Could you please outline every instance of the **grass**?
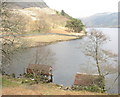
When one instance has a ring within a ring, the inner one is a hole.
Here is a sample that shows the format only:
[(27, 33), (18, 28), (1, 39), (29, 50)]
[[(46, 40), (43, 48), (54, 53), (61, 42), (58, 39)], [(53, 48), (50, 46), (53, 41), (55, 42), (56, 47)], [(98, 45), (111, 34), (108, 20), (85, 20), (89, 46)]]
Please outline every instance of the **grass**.
[(21, 84), (20, 83), (19, 81), (16, 81), (12, 78), (10, 78), (5, 76), (3, 77), (2, 78), (2, 85), (3, 89), (5, 87), (15, 87)]
[(21, 81), (26, 79), (24, 78), (18, 79), (6, 77), (7, 76), (3, 76), (3, 82), (2, 86), (3, 84), (2, 94), (5, 95), (105, 95), (101, 93), (90, 92), (84, 91), (78, 91), (66, 90), (60, 89), (59, 85), (57, 85), (53, 83), (42, 83), (30, 85), (28, 84), (24, 84), (20, 83), (23, 82)]
[(79, 37), (66, 36), (58, 35), (38, 35), (36, 36), (28, 36), (23, 38), (26, 39), (28, 42), (28, 46), (31, 47), (39, 45), (43, 43), (47, 43), (46, 44), (62, 41), (64, 41), (76, 39)]
[[(66, 41), (71, 40), (80, 39), (80, 37), (78, 37), (78, 35), (82, 37), (82, 36), (86, 35), (84, 33), (78, 34), (80, 33), (74, 33), (70, 32), (72, 33), (66, 31), (63, 29), (59, 29), (61, 28), (57, 29), (54, 29), (49, 32), (49, 33), (53, 33), (66, 34), (64, 35), (54, 35), (56, 34), (52, 35), (33, 35), (29, 36), (31, 35), (23, 37), (22, 38), (27, 41), (28, 45), (28, 47), (32, 47), (41, 45), (53, 43), (62, 41)], [(67, 35), (72, 35), (70, 36), (65, 36)], [(73, 35), (75, 36), (72, 36)]]

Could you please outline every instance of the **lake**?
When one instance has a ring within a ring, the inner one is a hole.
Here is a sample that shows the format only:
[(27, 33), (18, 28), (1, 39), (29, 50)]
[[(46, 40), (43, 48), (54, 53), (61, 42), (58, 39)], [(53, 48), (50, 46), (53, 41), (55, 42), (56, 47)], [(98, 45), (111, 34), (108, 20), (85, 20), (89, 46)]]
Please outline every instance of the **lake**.
[[(81, 47), (80, 43), (84, 40), (83, 39), (80, 39), (76, 40), (69, 41), (63, 42), (61, 42), (49, 45), (38, 49), (38, 48), (31, 48), (23, 51), (19, 54), (14, 55), (13, 58), (11, 65), (5, 70), (9, 73), (15, 73), (17, 77), (19, 74), (23, 74), (28, 64), (34, 64), (35, 57), (36, 53), (36, 50), (38, 50), (40, 54), (40, 64), (47, 64), (51, 65), (52, 64), (54, 71), (53, 69), (54, 79), (54, 83), (63, 85), (68, 86), (72, 86), (77, 72), (84, 73), (89, 73), (93, 74), (97, 69), (95, 66), (91, 65), (89, 61), (85, 55), (82, 52), (80, 48)], [(105, 48), (114, 52), (118, 54), (118, 29), (116, 28), (95, 28), (102, 31), (108, 36), (109, 36), (111, 41), (104, 46)], [(115, 78), (117, 77), (117, 72), (116, 74), (112, 74), (108, 76), (106, 76), (106, 89), (107, 89), (112, 86), (113, 83)], [(118, 85), (117, 80), (113, 87), (109, 90), (108, 89), (108, 93), (118, 93)], [(87, 29), (88, 32), (91, 29)], [(48, 54), (49, 52), (50, 56)], [(117, 65), (116, 66), (117, 68)]]

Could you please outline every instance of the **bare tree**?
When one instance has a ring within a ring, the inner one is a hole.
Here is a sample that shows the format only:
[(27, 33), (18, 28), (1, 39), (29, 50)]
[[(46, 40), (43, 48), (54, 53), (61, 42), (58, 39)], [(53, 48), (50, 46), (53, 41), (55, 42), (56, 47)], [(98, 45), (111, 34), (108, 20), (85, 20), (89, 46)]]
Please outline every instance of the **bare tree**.
[(49, 31), (50, 27), (49, 26), (44, 19), (40, 19), (39, 17), (39, 19), (35, 21), (35, 31), (41, 32), (45, 31)]
[(23, 16), (16, 12), (12, 9), (10, 8), (9, 3), (5, 2), (4, 2), (2, 3), (1, 4), (0, 12), (1, 11), (0, 19), (1, 23), (0, 30), (1, 31), (0, 36), (0, 40), (2, 44), (1, 43), (2, 47), (1, 49), (0, 49), (2, 53), (2, 71), (3, 69), (5, 65), (5, 64), (9, 64), (10, 60), (11, 62), (12, 56), (14, 53), (22, 48), (24, 48), (26, 46), (24, 41), (25, 40), (21, 39), (21, 33), (22, 35), (25, 31), (25, 23), (26, 25), (25, 18)]
[(54, 59), (54, 55), (55, 55), (51, 50), (44, 47), (40, 47), (38, 48), (37, 48), (34, 56), (35, 64), (43, 64), (52, 66), (53, 65), (55, 60)]
[[(50, 26), (48, 22), (47, 24), (47, 19), (45, 18), (46, 16), (47, 15), (42, 13), (34, 18), (36, 18), (36, 20), (30, 20), (28, 24), (28, 27), (29, 31), (34, 32), (45, 32), (50, 30)], [(42, 15), (41, 16), (41, 14), (42, 14)]]
[(117, 63), (117, 54), (114, 53), (108, 50), (104, 50), (103, 47), (103, 46), (108, 40), (108, 38), (100, 31), (94, 29), (92, 30), (88, 33), (84, 43), (84, 50), (83, 50), (85, 54), (86, 55), (91, 58), (92, 58), (93, 64), (95, 64), (97, 66), (97, 70), (100, 76), (104, 76), (108, 74), (114, 70), (114, 73), (117, 69), (113, 66), (115, 65), (112, 65)]

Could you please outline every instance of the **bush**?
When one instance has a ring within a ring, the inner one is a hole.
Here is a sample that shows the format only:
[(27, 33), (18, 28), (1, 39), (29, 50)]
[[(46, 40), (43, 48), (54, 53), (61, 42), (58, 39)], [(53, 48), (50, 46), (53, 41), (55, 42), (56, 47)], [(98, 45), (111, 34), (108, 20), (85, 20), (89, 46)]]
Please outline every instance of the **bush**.
[(74, 85), (73, 87), (72, 85), (72, 90), (74, 90), (78, 91), (83, 90), (93, 92), (95, 92), (103, 93), (107, 90), (100, 88), (100, 87), (96, 85), (88, 86), (82, 86)]
[[(33, 82), (35, 81), (35, 83), (41, 82), (46, 83), (50, 82), (49, 81), (48, 77), (43, 76), (45, 75), (40, 75), (28, 74), (24, 74), (24, 77), (30, 79), (34, 79)], [(23, 81), (22, 83), (29, 83), (29, 81), (27, 82)]]
[(84, 30), (84, 26), (82, 22), (81, 21), (81, 20), (73, 18), (68, 21), (67, 22), (65, 27), (69, 28), (70, 31), (74, 32), (78, 32), (78, 33)]
[(14, 73), (11, 75), (14, 79), (15, 78), (15, 74)]
[(24, 74), (24, 77), (29, 78), (34, 78), (34, 75), (32, 74)]

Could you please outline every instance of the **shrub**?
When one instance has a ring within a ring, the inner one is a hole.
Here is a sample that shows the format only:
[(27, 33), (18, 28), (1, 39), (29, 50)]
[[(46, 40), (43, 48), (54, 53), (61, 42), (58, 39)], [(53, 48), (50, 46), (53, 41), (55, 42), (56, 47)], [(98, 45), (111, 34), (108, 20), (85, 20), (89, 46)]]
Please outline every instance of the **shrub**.
[[(49, 82), (49, 78), (44, 76), (45, 75), (40, 75), (28, 74), (24, 74), (24, 77), (29, 79), (34, 79), (33, 82), (38, 83), (39, 82), (48, 83)], [(29, 81), (27, 82), (23, 81), (22, 83), (29, 83)], [(33, 80), (31, 80), (31, 81), (32, 81)]]
[(82, 22), (81, 21), (81, 20), (73, 18), (68, 21), (67, 22), (65, 27), (67, 27), (70, 31), (74, 32), (78, 32), (78, 33), (84, 30), (84, 26)]
[(102, 93), (106, 91), (107, 90), (103, 89), (96, 85), (88, 86), (82, 86), (74, 85), (73, 87), (72, 85), (72, 90), (74, 90), (78, 91), (83, 90), (93, 92), (97, 92)]

